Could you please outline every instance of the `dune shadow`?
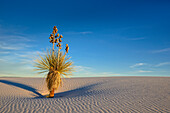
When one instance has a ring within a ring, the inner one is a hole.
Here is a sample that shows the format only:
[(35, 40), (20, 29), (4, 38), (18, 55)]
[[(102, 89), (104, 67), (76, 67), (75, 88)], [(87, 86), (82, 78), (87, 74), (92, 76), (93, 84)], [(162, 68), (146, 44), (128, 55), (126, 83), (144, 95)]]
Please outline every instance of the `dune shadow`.
[(5, 84), (10, 85), (24, 89), (30, 91), (34, 93), (40, 97), (42, 97), (42, 96), (39, 92), (38, 93), (36, 89), (30, 86), (23, 84), (19, 83), (6, 80), (0, 80), (0, 82)]
[[(54, 98), (70, 98), (74, 97), (87, 96), (93, 95), (93, 93), (89, 90), (92, 89), (96, 86), (100, 84), (103, 84), (101, 83), (96, 83), (94, 84), (93, 84), (81, 87), (71, 90), (63, 92), (57, 93), (56, 92)], [(39, 97), (35, 97), (37, 98), (41, 98), (40, 95)]]

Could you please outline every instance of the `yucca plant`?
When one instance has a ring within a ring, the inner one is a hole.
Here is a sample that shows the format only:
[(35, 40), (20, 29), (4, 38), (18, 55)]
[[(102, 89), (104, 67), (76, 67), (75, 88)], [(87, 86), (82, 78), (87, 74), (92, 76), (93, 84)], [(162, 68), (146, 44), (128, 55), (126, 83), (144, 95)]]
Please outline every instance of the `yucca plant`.
[[(72, 67), (73, 62), (71, 60), (70, 62), (70, 57), (66, 57), (67, 54), (69, 49), (68, 44), (66, 44), (66, 46), (65, 53), (61, 51), (62, 48), (61, 45), (62, 40), (60, 39), (64, 37), (58, 33), (57, 34), (58, 30), (54, 25), (53, 31), (49, 38), (51, 43), (53, 44), (52, 49), (46, 51), (48, 52), (43, 55), (39, 55), (39, 58), (35, 60), (35, 65), (36, 69), (34, 69), (38, 71), (38, 73), (47, 73), (46, 81), (47, 85), (47, 87), (50, 93), (47, 97), (51, 98), (54, 97), (54, 91), (58, 89), (59, 86), (62, 86), (62, 79), (60, 78), (68, 77), (70, 77), (69, 76), (73, 70), (73, 65)], [(57, 50), (54, 49), (55, 43), (57, 43)]]

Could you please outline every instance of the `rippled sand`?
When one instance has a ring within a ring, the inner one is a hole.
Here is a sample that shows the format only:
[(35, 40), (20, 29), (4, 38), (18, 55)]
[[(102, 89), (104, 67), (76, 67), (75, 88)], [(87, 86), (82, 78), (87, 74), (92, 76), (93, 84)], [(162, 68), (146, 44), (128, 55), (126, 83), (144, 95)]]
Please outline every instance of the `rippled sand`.
[(28, 113), (35, 112), (46, 113), (48, 112), (63, 113), (97, 113), (134, 112), (149, 113), (159, 112), (163, 112), (167, 113), (170, 112), (170, 77), (108, 77), (104, 78), (77, 78), (65, 79), (63, 87), (59, 89), (59, 91), (55, 93), (55, 98), (43, 98), (48, 92), (45, 86), (44, 79), (40, 78), (0, 78), (0, 113)]

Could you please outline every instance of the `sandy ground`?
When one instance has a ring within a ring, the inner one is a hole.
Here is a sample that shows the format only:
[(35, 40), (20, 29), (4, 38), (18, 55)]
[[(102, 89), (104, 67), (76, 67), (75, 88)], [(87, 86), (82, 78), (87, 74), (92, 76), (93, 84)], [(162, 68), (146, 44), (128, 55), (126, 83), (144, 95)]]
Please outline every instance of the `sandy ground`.
[(121, 113), (125, 112), (142, 113), (150, 113), (161, 112), (170, 113), (170, 77), (108, 77), (104, 78), (77, 78), (65, 79), (63, 87), (59, 89), (59, 91), (55, 93), (55, 98), (45, 98), (42, 96), (48, 93), (48, 92), (45, 86), (44, 78), (0, 78), (0, 113), (30, 113), (34, 112), (45, 113), (49, 112), (62, 113), (107, 113)]

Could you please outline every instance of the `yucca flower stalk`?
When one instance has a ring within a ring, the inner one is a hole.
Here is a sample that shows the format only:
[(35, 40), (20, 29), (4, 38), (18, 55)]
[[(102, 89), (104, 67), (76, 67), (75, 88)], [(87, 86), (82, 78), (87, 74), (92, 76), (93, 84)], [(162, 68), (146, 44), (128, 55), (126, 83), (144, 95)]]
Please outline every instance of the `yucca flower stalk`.
[[(65, 53), (62, 51), (60, 50), (62, 49), (61, 44), (61, 38), (63, 38), (63, 36), (58, 33), (57, 34), (58, 30), (54, 25), (53, 31), (49, 38), (50, 39), (50, 43), (52, 43), (52, 49), (48, 50), (47, 49), (47, 53), (43, 55), (39, 55), (39, 58), (35, 60), (35, 65), (36, 69), (34, 70), (40, 71), (37, 73), (47, 73), (46, 81), (47, 85), (47, 87), (50, 93), (48, 97), (54, 97), (54, 91), (58, 89), (59, 86), (62, 86), (62, 80), (61, 78), (69, 77), (69, 76), (73, 70), (73, 65), (72, 67), (73, 62), (71, 60), (70, 62), (70, 57), (66, 57), (69, 48), (67, 43), (66, 46)], [(54, 47), (57, 42), (57, 50), (54, 49)]]

